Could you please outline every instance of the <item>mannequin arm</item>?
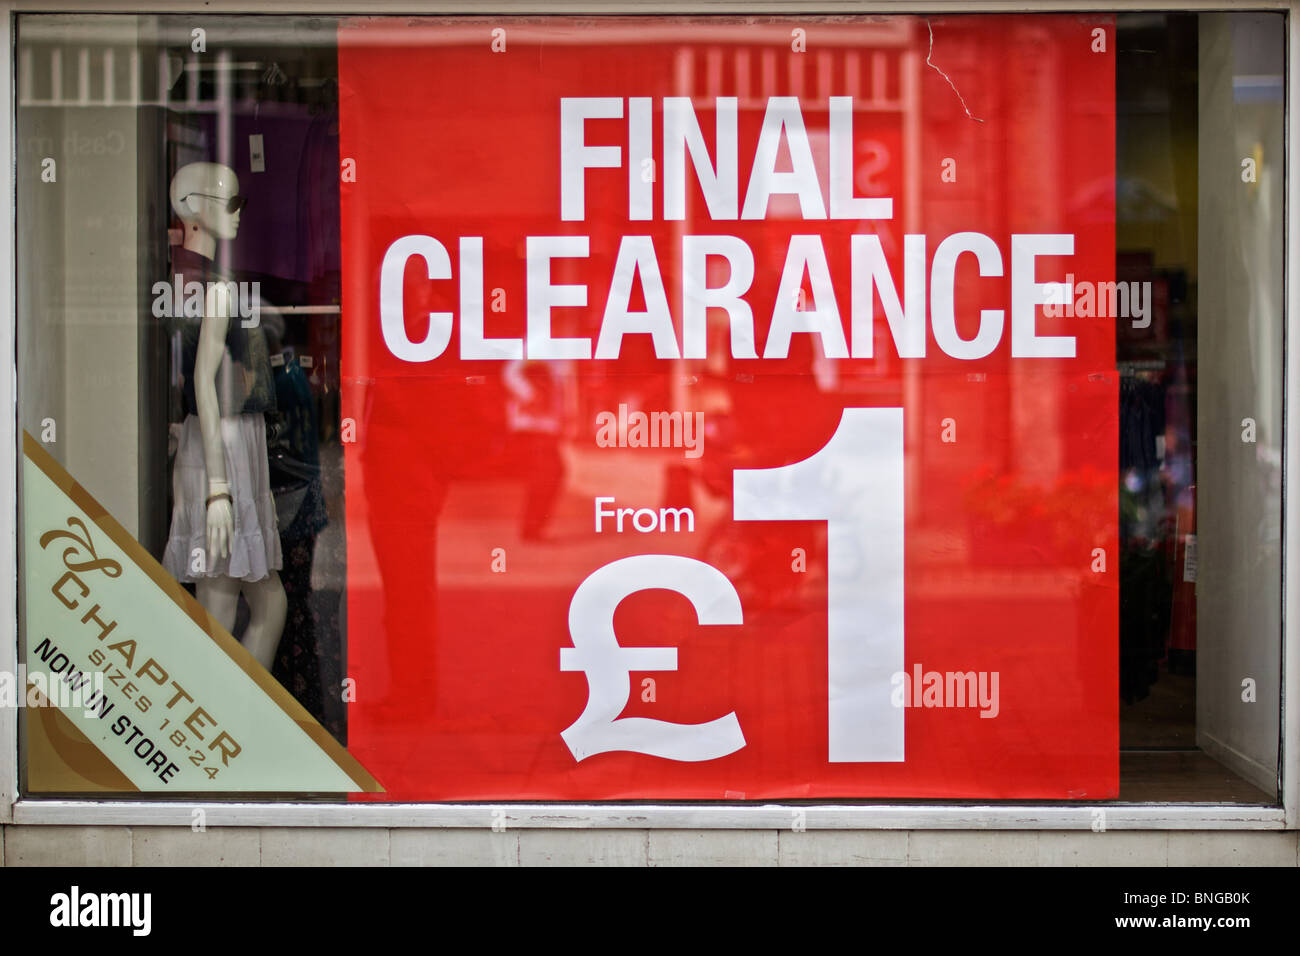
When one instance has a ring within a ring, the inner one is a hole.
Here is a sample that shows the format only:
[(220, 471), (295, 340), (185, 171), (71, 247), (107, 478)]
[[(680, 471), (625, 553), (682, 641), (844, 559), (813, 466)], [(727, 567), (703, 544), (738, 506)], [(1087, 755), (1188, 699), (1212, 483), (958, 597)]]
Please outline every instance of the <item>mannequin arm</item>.
[[(201, 323), (195, 365), (195, 398), (203, 445), (209, 496), (229, 489), (222, 436), (221, 417), (216, 388), (216, 378), (224, 353), (226, 336), (230, 319), (228, 315), (229, 304), (223, 301), (225, 297), (213, 294), (220, 285), (214, 285), (207, 298), (204, 317)], [(229, 540), (233, 531), (233, 513), (229, 499), (223, 497), (206, 506), (208, 551), (222, 558), (227, 556)]]

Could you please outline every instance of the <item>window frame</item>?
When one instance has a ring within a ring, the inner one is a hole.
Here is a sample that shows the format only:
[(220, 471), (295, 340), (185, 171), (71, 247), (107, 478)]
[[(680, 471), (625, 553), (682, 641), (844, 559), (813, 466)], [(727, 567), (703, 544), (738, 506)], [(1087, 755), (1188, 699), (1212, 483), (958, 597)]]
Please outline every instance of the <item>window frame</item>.
[[(797, 801), (764, 804), (682, 803), (561, 803), (523, 802), (329, 805), (274, 801), (50, 800), (19, 795), (18, 710), (0, 707), (0, 824), (190, 826), (199, 808), (210, 826), (442, 827), (479, 829), (504, 819), (509, 828), (611, 828), (785, 829), (799, 812), (808, 829), (941, 829), (1062, 830), (1094, 828), (1097, 809), (1102, 807), (1107, 830), (1180, 830), (1297, 829), (1300, 825), (1300, 708), (1287, 689), (1300, 687), (1300, 610), (1300, 574), (1290, 574), (1289, 554), (1300, 554), (1300, 522), (1287, 522), (1287, 500), (1300, 493), (1300, 478), (1292, 464), (1300, 443), (1300, 421), (1288, 412), (1300, 407), (1300, 351), (1287, 348), (1300, 315), (1300, 218), (1292, 214), (1290, 197), (1300, 195), (1300, 177), (1289, 157), (1300, 155), (1300, 124), (1288, 122), (1300, 98), (1300, 0), (1272, 0), (1165, 3), (1128, 0), (968, 0), (964, 3), (929, 0), (857, 2), (838, 0), (701, 0), (669, 2), (497, 0), (481, 5), (465, 0), (366, 3), (365, 14), (483, 15), (592, 14), (891, 14), (1182, 11), (1282, 11), (1287, 15), (1285, 282), (1282, 517), (1284, 530), (1282, 557), (1281, 806), (1190, 803), (943, 802), (846, 804)], [(8, 107), (6, 123), (0, 125), (0, 152), (10, 158), (0, 199), (0, 220), (9, 224), (0, 238), (0, 338), (10, 358), (0, 364), (0, 394), (8, 396), (7, 412), (0, 418), (0, 501), (11, 503), (0, 515), (0, 670), (16, 674), (18, 641), (17, 512), (16, 246), (14, 142), (17, 118), (14, 93), (16, 16), (28, 13), (146, 13), (339, 15), (356, 12), (357, 0), (291, 0), (272, 9), (249, 0), (127, 0), (29, 1), (0, 3), (0, 98)]]

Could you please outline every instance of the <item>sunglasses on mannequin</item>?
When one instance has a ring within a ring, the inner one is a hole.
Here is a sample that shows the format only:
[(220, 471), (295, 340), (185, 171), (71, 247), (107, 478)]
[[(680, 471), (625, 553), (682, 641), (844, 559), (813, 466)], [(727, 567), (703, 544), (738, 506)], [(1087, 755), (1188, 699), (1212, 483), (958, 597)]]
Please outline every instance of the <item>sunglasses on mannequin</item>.
[(181, 198), (182, 203), (192, 196), (200, 196), (226, 202), (226, 211), (231, 214), (238, 212), (247, 204), (247, 197), (238, 194), (228, 197), (219, 196), (197, 192), (193, 192)]

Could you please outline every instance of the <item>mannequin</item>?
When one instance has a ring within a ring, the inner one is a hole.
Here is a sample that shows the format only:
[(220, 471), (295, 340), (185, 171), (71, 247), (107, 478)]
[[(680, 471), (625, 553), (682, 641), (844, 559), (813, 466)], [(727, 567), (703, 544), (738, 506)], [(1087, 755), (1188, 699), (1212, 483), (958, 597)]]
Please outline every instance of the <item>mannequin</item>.
[(243, 203), (235, 172), (222, 164), (201, 162), (186, 165), (176, 172), (170, 187), (171, 206), (185, 228), (182, 248), (174, 253), (173, 268), (188, 281), (205, 282), (205, 303), (195, 343), (186, 360), (186, 411), (173, 474), (175, 508), (163, 566), (179, 580), (195, 582), (197, 599), (227, 631), (233, 632), (241, 592), (250, 608), (250, 620), (240, 642), (268, 671), (273, 663), (285, 622), (286, 596), (277, 570), (282, 566), (278, 528), (269, 486), (265, 425), (265, 412), (275, 410), (268, 355), (262, 329), (247, 326), (238, 313), (236, 300), (221, 287), (222, 276), (214, 263), (218, 240), (234, 240)]

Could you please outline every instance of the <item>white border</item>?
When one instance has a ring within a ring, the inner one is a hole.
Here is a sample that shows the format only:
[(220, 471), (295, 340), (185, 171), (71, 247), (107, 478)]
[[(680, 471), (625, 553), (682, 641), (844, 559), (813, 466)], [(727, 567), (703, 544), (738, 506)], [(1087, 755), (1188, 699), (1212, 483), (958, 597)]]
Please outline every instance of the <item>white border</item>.
[(950, 829), (969, 828), (1007, 830), (1044, 829), (1094, 831), (1164, 829), (1282, 829), (1283, 809), (1244, 806), (1143, 804), (1049, 805), (972, 804), (968, 805), (894, 805), (792, 804), (735, 805), (527, 804), (499, 803), (453, 804), (285, 805), (246, 803), (128, 803), (22, 800), (14, 806), (15, 824), (78, 824), (152, 826), (191, 826), (200, 808), (205, 826), (490, 828), (629, 829), (666, 828), (732, 829), (789, 829), (796, 823), (809, 829)]
[(1281, 695), (1282, 700), (1280, 773), (1282, 802), (1287, 829), (1300, 828), (1300, 708), (1294, 695), (1300, 692), (1300, 575), (1291, 574), (1291, 556), (1300, 554), (1300, 523), (1291, 515), (1291, 503), (1300, 501), (1300, 478), (1296, 466), (1300, 458), (1300, 368), (1300, 337), (1292, 333), (1300, 326), (1300, 226), (1295, 207), (1300, 191), (1300, 165), (1294, 161), (1300, 152), (1300, 125), (1293, 120), (1294, 111), (1300, 105), (1300, 2), (1289, 5), (1287, 44), (1288, 83), (1285, 110), (1286, 133), (1285, 246), (1286, 288), (1284, 334), (1285, 360), (1283, 490), (1282, 513), (1284, 524), (1283, 575), (1283, 649)]
[(257, 0), (29, 0), (0, 3), (0, 8), (10, 12), (56, 13), (160, 13), (384, 16), (388, 14), (490, 16), (590, 14), (627, 15), (783, 15), (788, 16), (933, 14), (937, 13), (1080, 12), (1283, 10), (1295, 8), (1295, 0), (1112, 0), (935, 0), (558, 0), (483, 0), (289, 0), (269, 3)]
[[(406, 804), (324, 805), (273, 803), (165, 803), (17, 799), (17, 711), (0, 708), (0, 824), (190, 825), (199, 807), (211, 826), (485, 827), (502, 818), (510, 828), (638, 828), (785, 829), (801, 814), (808, 829), (1094, 829), (1099, 809), (1106, 829), (1294, 829), (1300, 826), (1300, 710), (1286, 689), (1300, 687), (1300, 610), (1300, 576), (1290, 576), (1286, 554), (1300, 554), (1300, 521), (1287, 521), (1284, 558), (1282, 738), (1282, 808), (1193, 804), (935, 804), (847, 805)], [(1287, 175), (1287, 343), (1300, 312), (1300, 222), (1292, 212), (1290, 197), (1300, 196), (1300, 181), (1290, 157), (1300, 155), (1300, 130), (1290, 121), (1300, 100), (1300, 0), (1189, 0), (1182, 2), (1123, 0), (1075, 0), (1071, 2), (980, 0), (879, 0), (870, 3), (833, 0), (709, 0), (628, 3), (597, 0), (555, 3), (503, 0), (477, 5), (468, 0), (364, 3), (360, 0), (292, 0), (275, 6), (246, 0), (134, 0), (28, 0), (0, 3), (0, 99), (7, 107), (0, 138), (6, 171), (0, 201), (0, 343), (8, 351), (0, 366), (0, 395), (7, 396), (8, 410), (0, 419), (0, 669), (15, 673), (17, 641), (16, 435), (14, 253), (13, 55), (12, 18), (18, 12), (196, 13), (202, 15), (257, 13), (338, 15), (364, 9), (366, 15), (402, 13), (484, 15), (583, 13), (690, 14), (824, 14), (1190, 10), (1282, 10), (1288, 12)], [(1293, 410), (1300, 409), (1300, 348), (1287, 349), (1283, 509), (1300, 494), (1300, 480), (1292, 463), (1300, 432)]]
[[(0, 343), (5, 348), (0, 366), (0, 394), (5, 400), (0, 420), (0, 673), (17, 674), (17, 520), (17, 437), (15, 322), (15, 232), (14, 203), (16, 175), (13, 141), (15, 125), (11, 84), (13, 73), (11, 15), (6, 8), (0, 22), (0, 101), (4, 106), (4, 121), (0, 125), (0, 153), (5, 167), (4, 187), (0, 194)], [(17, 708), (0, 707), (0, 823), (9, 823), (17, 793)]]

